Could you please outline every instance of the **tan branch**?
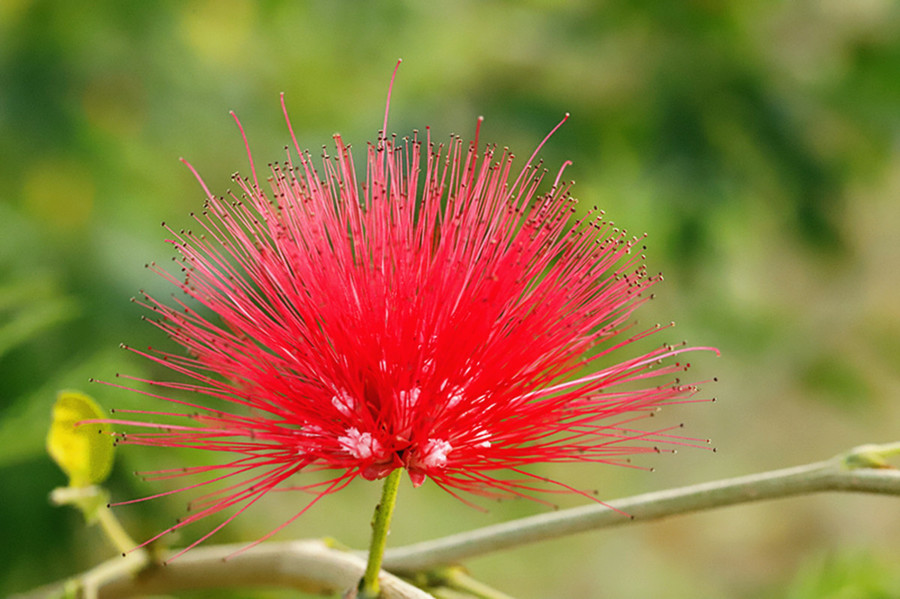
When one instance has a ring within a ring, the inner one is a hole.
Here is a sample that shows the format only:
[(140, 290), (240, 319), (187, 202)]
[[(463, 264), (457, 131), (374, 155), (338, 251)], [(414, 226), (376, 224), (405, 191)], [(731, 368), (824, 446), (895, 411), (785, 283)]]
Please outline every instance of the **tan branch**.
[[(262, 544), (228, 559), (223, 558), (241, 549), (243, 545), (224, 545), (195, 548), (168, 565), (151, 566), (135, 576), (127, 558), (117, 557), (74, 579), (42, 588), (15, 599), (31, 599), (61, 597), (65, 588), (73, 588), (73, 583), (84, 589), (84, 581), (91, 581), (91, 573), (100, 569), (104, 570), (104, 582), (98, 589), (97, 599), (109, 599), (168, 593), (193, 589), (267, 587), (290, 588), (309, 593), (334, 594), (355, 587), (365, 570), (365, 560), (353, 553), (334, 549), (317, 540), (298, 541)], [(380, 579), (384, 599), (431, 599), (431, 595), (386, 572), (382, 572)]]
[(820, 492), (835, 491), (900, 495), (900, 471), (888, 468), (882, 457), (896, 452), (897, 444), (863, 446), (829, 460), (796, 467), (646, 494), (606, 502), (612, 509), (603, 505), (591, 505), (534, 516), (389, 550), (385, 554), (383, 565), (385, 569), (399, 573), (416, 572), (464, 560), (476, 556), (539, 541), (596, 529), (650, 521), (676, 515), (744, 503)]

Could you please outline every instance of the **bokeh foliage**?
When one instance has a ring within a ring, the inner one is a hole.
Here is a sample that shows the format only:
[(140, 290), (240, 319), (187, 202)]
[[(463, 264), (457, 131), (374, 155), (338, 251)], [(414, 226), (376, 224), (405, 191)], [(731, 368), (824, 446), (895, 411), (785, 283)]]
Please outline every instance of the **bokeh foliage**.
[[(589, 473), (589, 483), (615, 495), (816, 459), (858, 443), (896, 439), (900, 382), (900, 268), (900, 5), (890, 0), (791, 2), (748, 0), (664, 2), (299, 2), (231, 0), (155, 2), (6, 0), (0, 4), (0, 329), (0, 532), (17, 543), (0, 543), (0, 594), (89, 567), (108, 553), (76, 515), (51, 507), (43, 498), (64, 480), (42, 449), (51, 406), (59, 388), (85, 388), (89, 377), (111, 380), (117, 370), (140, 376), (150, 367), (115, 347), (161, 342), (128, 299), (140, 288), (169, 291), (141, 265), (170, 258), (158, 221), (187, 225), (187, 214), (202, 203), (200, 189), (176, 158), (187, 156), (218, 193), (247, 161), (227, 112), (235, 109), (248, 129), (258, 164), (279, 159), (287, 137), (276, 100), (284, 90), (301, 142), (318, 149), (336, 129), (360, 148), (379, 128), (389, 73), (397, 57), (404, 57), (392, 106), (391, 129), (402, 134), (431, 124), (435, 137), (471, 133), (477, 116), (485, 115), (484, 137), (526, 155), (566, 111), (574, 115), (543, 152), (549, 169), (571, 157), (576, 194), (637, 233), (650, 232), (650, 267), (666, 271), (667, 281), (641, 321), (678, 319), (680, 336), (721, 347), (724, 357), (695, 371), (700, 378), (720, 377), (718, 407), (680, 413), (693, 434), (715, 437), (718, 457), (679, 455), (650, 480), (628, 472)], [(894, 502), (850, 499), (762, 508), (550, 545), (564, 573), (543, 572), (547, 549), (532, 549), (475, 563), (492, 583), (524, 596), (684, 596), (807, 596), (862, 572), (861, 588), (897, 589), (896, 571), (862, 566), (851, 545), (869, 546), (875, 561), (900, 555), (900, 519)], [(404, 488), (392, 543), (527, 514), (533, 506), (501, 506), (489, 517), (448, 506), (452, 499), (424, 489), (404, 512)], [(364, 543), (372, 491), (361, 487), (322, 504), (290, 534), (352, 534), (341, 527), (349, 511)], [(149, 492), (126, 472), (178, 458), (121, 451), (112, 490), (122, 500)], [(161, 502), (130, 512), (135, 536), (148, 535), (175, 515), (182, 504)], [(135, 395), (96, 385), (87, 390), (107, 406), (137, 406)], [(253, 539), (279, 520), (238, 524), (219, 540)], [(823, 549), (855, 566), (814, 579)], [(281, 496), (277, 510), (285, 517), (295, 508)], [(617, 574), (640, 569), (640, 582)]]

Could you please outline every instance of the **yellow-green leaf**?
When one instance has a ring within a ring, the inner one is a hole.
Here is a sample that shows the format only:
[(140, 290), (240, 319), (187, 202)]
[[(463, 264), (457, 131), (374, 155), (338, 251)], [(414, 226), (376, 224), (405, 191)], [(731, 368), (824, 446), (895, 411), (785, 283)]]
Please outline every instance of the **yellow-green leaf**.
[(114, 449), (113, 440), (108, 425), (103, 423), (80, 423), (87, 420), (101, 419), (105, 417), (99, 406), (87, 395), (73, 391), (61, 391), (52, 410), (52, 421), (47, 440), (47, 451), (69, 478), (69, 487), (82, 487), (102, 482), (108, 476), (112, 466)]

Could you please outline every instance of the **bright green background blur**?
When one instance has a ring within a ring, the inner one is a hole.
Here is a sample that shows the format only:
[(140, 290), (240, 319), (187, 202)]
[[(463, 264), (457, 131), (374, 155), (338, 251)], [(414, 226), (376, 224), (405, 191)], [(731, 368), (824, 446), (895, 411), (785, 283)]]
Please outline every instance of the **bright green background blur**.
[[(391, 130), (404, 134), (430, 124), (436, 137), (473, 133), (476, 117), (484, 115), (483, 138), (526, 155), (567, 110), (573, 116), (542, 153), (552, 169), (569, 157), (576, 196), (597, 205), (633, 233), (649, 232), (649, 268), (667, 273), (654, 301), (641, 310), (640, 323), (679, 321), (665, 340), (717, 345), (723, 357), (696, 356), (691, 379), (720, 378), (703, 393), (720, 401), (671, 411), (692, 436), (711, 437), (719, 453), (696, 450), (638, 460), (656, 472), (588, 466), (560, 473), (608, 498), (817, 460), (862, 443), (900, 440), (900, 268), (900, 5), (892, 0), (755, 1), (517, 2), (92, 2), (2, 0), (0, 9), (0, 439), (0, 595), (70, 575), (114, 554), (74, 510), (50, 507), (47, 493), (65, 480), (42, 450), (51, 404), (58, 388), (83, 388), (109, 407), (147, 406), (138, 395), (87, 383), (89, 376), (110, 380), (117, 371), (151, 375), (149, 365), (116, 348), (121, 341), (140, 347), (162, 340), (127, 299), (143, 287), (162, 297), (170, 291), (142, 265), (172, 256), (159, 221), (184, 226), (204, 195), (178, 157), (188, 157), (218, 194), (228, 187), (230, 173), (247, 167), (244, 150), (228, 111), (240, 114), (259, 164), (280, 159), (288, 139), (277, 97), (284, 90), (300, 141), (315, 151), (338, 130), (359, 149), (380, 129), (387, 83), (396, 58), (403, 57), (391, 110)], [(473, 574), (517, 597), (900, 597), (900, 504), (896, 499), (831, 495), (734, 508), (652, 524), (592, 533), (470, 561)], [(390, 542), (395, 545), (543, 511), (527, 501), (493, 505), (487, 514), (465, 507), (429, 484), (414, 492), (405, 481)], [(379, 486), (362, 482), (318, 505), (278, 538), (330, 535), (363, 548)], [(198, 460), (170, 452), (128, 448), (120, 452), (111, 488), (117, 500), (139, 497), (169, 486), (139, 482), (130, 471)], [(304, 498), (282, 493), (229, 527), (213, 541), (252, 541), (294, 513)], [(180, 497), (118, 509), (127, 527), (141, 540), (170, 525), (188, 498)], [(211, 525), (185, 530), (178, 542), (191, 541)]]

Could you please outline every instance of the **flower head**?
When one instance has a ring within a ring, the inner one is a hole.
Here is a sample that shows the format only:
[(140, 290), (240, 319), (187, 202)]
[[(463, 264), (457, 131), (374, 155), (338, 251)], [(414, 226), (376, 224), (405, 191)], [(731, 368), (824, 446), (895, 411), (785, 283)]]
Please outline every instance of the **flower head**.
[[(182, 266), (178, 275), (152, 266), (187, 296), (168, 304), (146, 295), (140, 301), (156, 314), (153, 322), (184, 349), (177, 352), (133, 350), (179, 374), (179, 381), (152, 381), (179, 412), (141, 412), (137, 419), (116, 421), (141, 428), (120, 438), (121, 443), (203, 449), (228, 455), (221, 464), (154, 473), (159, 477), (201, 475), (189, 488), (220, 483), (179, 526), (234, 505), (237, 514), (305, 468), (328, 469), (337, 473), (329, 481), (301, 487), (322, 497), (357, 478), (376, 479), (403, 467), (417, 487), (428, 478), (450, 492), (532, 496), (547, 485), (572, 489), (529, 472), (530, 464), (549, 462), (621, 463), (630, 454), (658, 450), (659, 443), (679, 442), (664, 431), (640, 431), (634, 423), (664, 405), (683, 402), (697, 390), (673, 378), (686, 365), (661, 361), (689, 350), (664, 346), (643, 355), (627, 356), (630, 344), (660, 328), (633, 333), (626, 322), (659, 277), (646, 273), (640, 238), (630, 237), (593, 209), (573, 222), (576, 202), (559, 175), (550, 186), (534, 155), (519, 171), (510, 152), (480, 147), (477, 140), (468, 144), (456, 136), (443, 146), (416, 134), (404, 139), (382, 136), (367, 147), (365, 177), (359, 180), (350, 147), (336, 134), (334, 155), (324, 155), (320, 166), (298, 146), (263, 184), (255, 176), (234, 179), (239, 191), (220, 198), (209, 192), (194, 231), (170, 232)], [(180, 424), (153, 424), (154, 415), (181, 418)], [(180, 391), (202, 396), (189, 402)]]

